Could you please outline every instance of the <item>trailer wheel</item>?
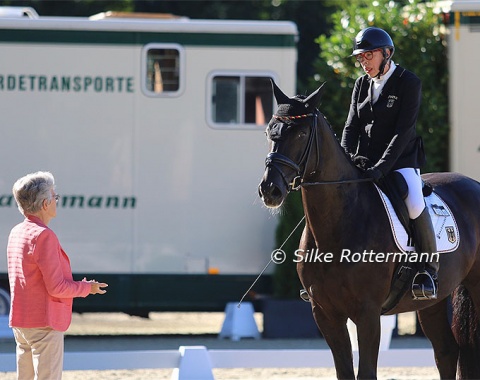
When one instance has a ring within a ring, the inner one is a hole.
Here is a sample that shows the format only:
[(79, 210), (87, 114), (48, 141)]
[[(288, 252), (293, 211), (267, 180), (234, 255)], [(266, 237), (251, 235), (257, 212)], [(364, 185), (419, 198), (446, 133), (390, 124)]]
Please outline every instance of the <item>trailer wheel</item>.
[(7, 315), (9, 314), (10, 304), (10, 296), (9, 292), (2, 288), (0, 288), (0, 315)]

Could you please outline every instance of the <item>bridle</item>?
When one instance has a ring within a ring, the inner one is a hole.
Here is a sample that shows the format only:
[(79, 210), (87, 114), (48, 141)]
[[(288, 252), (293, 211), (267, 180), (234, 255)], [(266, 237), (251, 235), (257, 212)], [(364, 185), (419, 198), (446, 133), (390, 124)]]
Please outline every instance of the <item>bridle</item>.
[[(265, 162), (266, 168), (273, 168), (279, 173), (287, 187), (288, 192), (298, 190), (302, 187), (318, 185), (340, 184), (366, 182), (370, 182), (374, 180), (370, 178), (361, 178), (329, 181), (309, 182), (304, 181), (305, 174), (312, 151), (312, 148), (315, 144), (315, 150), (316, 160), (314, 168), (317, 169), (320, 159), (318, 140), (318, 116), (319, 112), (317, 108), (311, 113), (295, 116), (285, 116), (273, 115), (273, 118), (282, 121), (289, 121), (313, 117), (313, 122), (311, 126), (311, 131), (303, 153), (298, 164), (283, 154), (276, 152), (270, 152), (267, 156)], [(285, 173), (281, 170), (281, 166), (286, 166), (294, 171), (296, 175), (290, 183), (287, 179)]]
[[(313, 117), (313, 121), (309, 137), (303, 153), (298, 164), (296, 163), (288, 157), (278, 152), (272, 152), (267, 155), (265, 163), (266, 168), (271, 167), (278, 171), (287, 187), (288, 191), (294, 190), (298, 190), (300, 186), (310, 157), (313, 144), (316, 144), (317, 165), (319, 160), (318, 147), (318, 141), (317, 136), (318, 130), (317, 126), (318, 110), (315, 109), (315, 112), (296, 116), (285, 116), (273, 115), (273, 118), (282, 121), (290, 121), (298, 119), (304, 119), (309, 117)], [(284, 173), (279, 165), (285, 166), (293, 170), (297, 174), (291, 182), (288, 181)]]

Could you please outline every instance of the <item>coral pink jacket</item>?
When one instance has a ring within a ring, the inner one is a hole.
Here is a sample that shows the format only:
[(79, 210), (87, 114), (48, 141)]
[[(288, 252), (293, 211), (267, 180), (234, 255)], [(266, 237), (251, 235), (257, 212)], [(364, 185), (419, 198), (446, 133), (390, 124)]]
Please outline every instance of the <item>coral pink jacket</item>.
[(28, 328), (49, 327), (59, 331), (66, 331), (71, 323), (73, 297), (86, 297), (90, 292), (91, 287), (90, 283), (82, 281), (74, 281), (68, 256), (63, 250), (55, 233), (50, 229), (37, 217), (28, 215), (24, 221), (13, 228), (9, 237), (7, 250), (8, 268), (11, 296), (10, 327)]

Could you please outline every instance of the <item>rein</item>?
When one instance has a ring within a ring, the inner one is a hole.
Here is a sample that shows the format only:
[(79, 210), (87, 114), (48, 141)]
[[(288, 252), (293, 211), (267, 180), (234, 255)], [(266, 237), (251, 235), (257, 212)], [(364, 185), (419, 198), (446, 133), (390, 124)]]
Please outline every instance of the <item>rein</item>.
[(312, 182), (302, 182), (298, 185), (297, 189), (300, 187), (304, 187), (318, 185), (329, 185), (353, 183), (370, 182), (374, 181), (373, 180), (372, 178), (359, 178), (357, 179), (351, 179), (334, 181), (330, 181)]
[[(321, 185), (332, 185), (353, 183), (372, 182), (373, 178), (363, 178), (329, 181), (307, 182), (302, 181), (310, 157), (312, 146), (315, 142), (315, 151), (317, 158), (317, 163), (316, 168), (318, 165), (319, 157), (317, 136), (318, 132), (317, 120), (319, 111), (315, 109), (314, 113), (310, 113), (296, 116), (283, 116), (273, 115), (274, 118), (283, 121), (287, 121), (305, 118), (309, 117), (313, 117), (314, 121), (311, 128), (311, 132), (306, 146), (299, 163), (297, 164), (289, 158), (277, 152), (272, 152), (268, 154), (265, 163), (266, 167), (273, 167), (279, 172), (286, 185), (289, 190), (297, 191), (302, 187)], [(294, 170), (297, 174), (289, 184), (284, 173), (276, 164), (284, 165)], [(303, 165), (303, 171), (301, 168)]]

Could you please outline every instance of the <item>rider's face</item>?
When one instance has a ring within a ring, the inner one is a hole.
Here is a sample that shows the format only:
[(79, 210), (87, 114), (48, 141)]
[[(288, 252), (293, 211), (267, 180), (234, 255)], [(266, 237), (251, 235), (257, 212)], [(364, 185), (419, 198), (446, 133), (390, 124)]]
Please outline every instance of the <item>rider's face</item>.
[[(383, 53), (381, 49), (377, 49), (375, 50), (369, 51), (359, 54), (355, 56), (356, 59), (361, 65), (366, 74), (373, 78), (377, 76), (379, 72), (380, 66), (383, 60)], [(387, 50), (386, 54), (389, 55), (389, 51)]]

